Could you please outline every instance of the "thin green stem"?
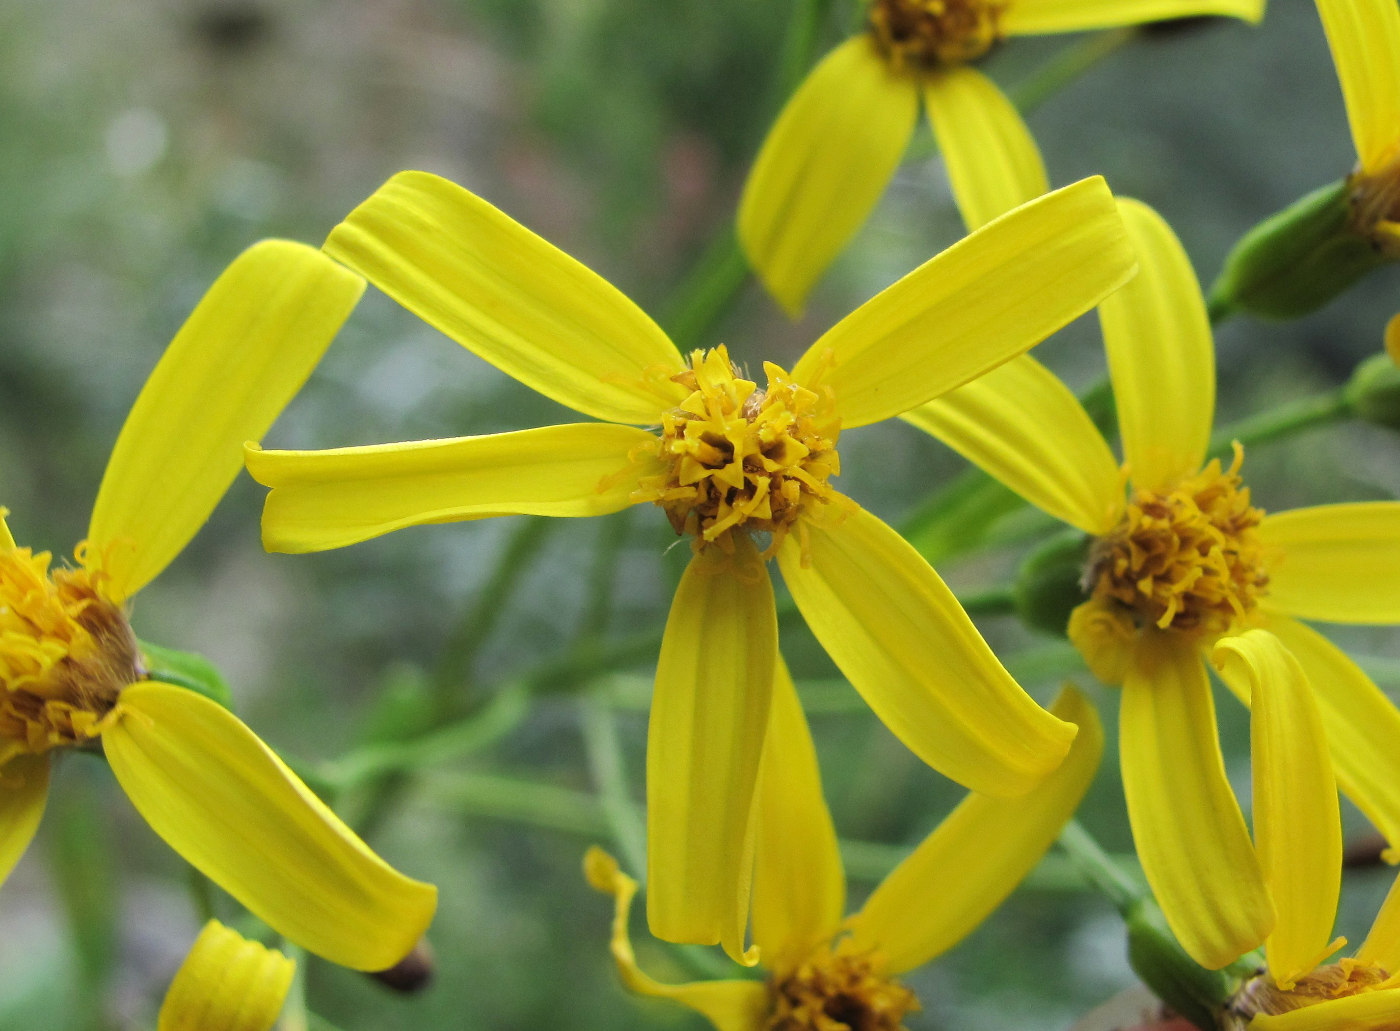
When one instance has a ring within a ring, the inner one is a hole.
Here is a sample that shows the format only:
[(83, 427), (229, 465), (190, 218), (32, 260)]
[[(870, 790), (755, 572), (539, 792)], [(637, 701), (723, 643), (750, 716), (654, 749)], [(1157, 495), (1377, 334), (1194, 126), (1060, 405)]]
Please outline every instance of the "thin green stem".
[(295, 968), (292, 982), (282, 1009), (279, 1027), (280, 1031), (310, 1031), (310, 1016), (307, 1000), (306, 972), (307, 956), (305, 949), (285, 943), (282, 947), (283, 953), (294, 962)]
[(1059, 842), (1086, 880), (1106, 897), (1124, 915), (1146, 895), (1144, 889), (1124, 872), (1122, 868), (1098, 843), (1077, 820), (1072, 818), (1065, 826), (1059, 837)]
[(1304, 430), (1342, 420), (1350, 416), (1351, 408), (1346, 398), (1344, 389), (1338, 388), (1327, 392), (1285, 403), (1269, 411), (1243, 419), (1216, 432), (1213, 436), (1210, 448), (1212, 454), (1228, 454), (1235, 439), (1247, 447), (1273, 441), (1293, 435)]
[(423, 778), (422, 787), (426, 799), (460, 814), (491, 817), (542, 827), (594, 839), (604, 837), (609, 829), (603, 804), (595, 794), (550, 784), (526, 781), (503, 775), (474, 772), (433, 773)]
[(1063, 48), (1051, 59), (1041, 66), (1031, 75), (1008, 90), (1009, 97), (1022, 113), (1030, 112), (1136, 37), (1137, 30), (1132, 27), (1123, 27), (1092, 34)]
[(626, 866), (642, 875), (646, 869), (645, 825), (640, 810), (629, 795), (626, 771), (612, 710), (599, 697), (593, 696), (582, 700), (581, 726), (589, 769), (614, 840)]

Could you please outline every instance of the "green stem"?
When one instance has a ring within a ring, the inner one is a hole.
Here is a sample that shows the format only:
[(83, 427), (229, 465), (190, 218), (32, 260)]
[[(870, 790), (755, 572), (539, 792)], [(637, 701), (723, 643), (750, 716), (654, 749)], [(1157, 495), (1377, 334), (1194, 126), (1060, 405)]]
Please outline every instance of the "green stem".
[(1285, 403), (1267, 412), (1243, 419), (1216, 432), (1213, 436), (1210, 448), (1212, 454), (1228, 455), (1235, 439), (1247, 447), (1277, 440), (1310, 428), (1342, 420), (1352, 413), (1343, 389), (1339, 389)]
[(1123, 872), (1122, 867), (1108, 855), (1077, 819), (1071, 819), (1064, 827), (1059, 837), (1059, 842), (1084, 877), (1111, 902), (1125, 916), (1145, 896), (1145, 891)]
[(503, 775), (459, 772), (433, 774), (423, 779), (424, 794), (429, 800), (461, 814), (491, 817), (533, 825), (595, 839), (605, 836), (609, 829), (602, 802), (594, 794), (550, 784), (530, 782)]
[(631, 799), (620, 743), (611, 709), (596, 697), (589, 697), (582, 703), (581, 726), (589, 769), (614, 840), (626, 866), (642, 876), (646, 869), (645, 825), (639, 808)]
[(1135, 38), (1137, 30), (1131, 26), (1095, 33), (1065, 47), (1028, 77), (1008, 90), (1008, 96), (1022, 113), (1028, 113)]
[(295, 963), (293, 979), (283, 1006), (278, 1031), (309, 1031), (310, 1027), (307, 997), (306, 972), (307, 954), (303, 948), (284, 944), (282, 948), (283, 953)]

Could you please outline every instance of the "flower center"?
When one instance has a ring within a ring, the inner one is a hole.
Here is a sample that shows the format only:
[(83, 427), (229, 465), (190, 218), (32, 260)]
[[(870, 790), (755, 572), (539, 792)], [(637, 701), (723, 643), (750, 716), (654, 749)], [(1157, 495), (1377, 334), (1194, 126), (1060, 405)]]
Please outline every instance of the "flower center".
[(904, 1014), (920, 1010), (916, 996), (901, 984), (873, 973), (873, 964), (868, 956), (830, 953), (824, 951), (806, 961), (782, 977), (775, 976), (768, 984), (773, 1005), (764, 1031), (900, 1031)]
[(1262, 973), (1249, 980), (1225, 1007), (1225, 1027), (1244, 1029), (1256, 1014), (1278, 1015), (1330, 1000), (1396, 987), (1388, 972), (1373, 964), (1343, 958), (1339, 962), (1319, 967), (1298, 979), (1291, 989), (1280, 989), (1267, 973)]
[(1197, 474), (1164, 491), (1140, 490), (1133, 497), (1119, 526), (1095, 542), (1083, 583), (1095, 601), (1130, 615), (1138, 628), (1150, 625), (1179, 632), (1219, 636), (1253, 608), (1269, 584), (1256, 531), (1265, 513), (1250, 504), (1249, 490), (1237, 475), (1244, 453), (1237, 443), (1233, 465), (1223, 472), (1218, 458)]
[(121, 690), (140, 678), (137, 644), (123, 611), (103, 596), (99, 588), (101, 577), (82, 565), (83, 546), (76, 552), (81, 568), (49, 570), (50, 553), (33, 554), (30, 548), (0, 549), (0, 765), (16, 754), (44, 752), (56, 746), (82, 744), (98, 735)]
[(663, 508), (676, 532), (694, 534), (697, 548), (714, 542), (729, 550), (728, 534), (741, 529), (772, 534), (765, 556), (770, 557), (801, 515), (831, 500), (837, 492), (826, 481), (839, 473), (839, 458), (835, 447), (840, 425), (829, 390), (810, 389), (793, 382), (782, 368), (765, 362), (768, 386), (761, 391), (732, 365), (724, 345), (708, 352), (693, 352), (690, 369), (673, 378), (692, 392), (685, 402), (663, 416), (660, 436), (645, 452), (660, 458), (667, 470), (661, 475), (643, 479), (634, 501), (652, 501)]
[(869, 16), (869, 25), (880, 47), (896, 68), (918, 67), (969, 62), (983, 56), (1000, 38), (998, 23), (1001, 13), (1007, 5), (1006, 0), (872, 0)]
[(1350, 208), (1351, 222), (1356, 231), (1369, 238), (1377, 249), (1390, 258), (1400, 259), (1400, 154), (1396, 154), (1385, 166), (1370, 174), (1355, 172), (1350, 179)]

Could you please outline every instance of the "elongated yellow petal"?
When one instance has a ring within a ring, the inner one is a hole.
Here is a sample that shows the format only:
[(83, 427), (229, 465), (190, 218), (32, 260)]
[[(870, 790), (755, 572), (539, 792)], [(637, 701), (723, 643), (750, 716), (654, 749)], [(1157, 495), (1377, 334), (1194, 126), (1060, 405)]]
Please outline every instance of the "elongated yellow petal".
[[(1079, 725), (1079, 732), (1064, 763), (1032, 791), (1017, 799), (998, 799), (972, 793), (878, 886), (849, 925), (857, 947), (879, 951), (895, 974), (918, 967), (960, 942), (1006, 898), (1047, 851), (1079, 803), (1098, 769), (1104, 734), (1092, 705), (1076, 689), (1066, 688), (1051, 710), (1060, 718)], [(930, 890), (933, 885), (948, 886), (942, 890)]]
[(832, 526), (810, 525), (805, 543), (794, 533), (785, 540), (777, 555), (786, 583), (815, 636), (886, 726), (926, 763), (966, 787), (1001, 797), (1015, 797), (1031, 789), (1062, 762), (1076, 731), (1073, 726), (1052, 716), (1033, 701), (1003, 668), (945, 584), (917, 552), (882, 521), (852, 504)]
[(119, 436), (99, 490), (89, 527), (90, 560), (110, 575), (103, 590), (116, 601), (132, 595), (164, 569), (203, 524), (242, 467), (242, 443), (263, 434), (302, 385), (363, 292), (364, 282), (314, 249), (294, 242), (270, 240), (251, 246), (223, 272), (177, 334), (143, 388)]
[(204, 927), (169, 988), (158, 1017), (158, 1031), (269, 1031), (276, 1022), (295, 972), (295, 963), (280, 952), (248, 940), (213, 919)]
[(1259, 531), (1268, 559), (1269, 587), (1264, 603), (1272, 610), (1303, 618), (1337, 622), (1386, 624), (1400, 621), (1400, 501), (1315, 506), (1265, 516)]
[(47, 756), (23, 755), (14, 758), (0, 767), (0, 886), (5, 881), (28, 847), (38, 829), (45, 807), (49, 781), (49, 760)]
[(1143, 633), (1123, 685), (1120, 715), (1120, 747), (1123, 785), (1136, 848), (1148, 880), (1177, 939), (1192, 958), (1210, 969), (1220, 968), (1261, 943), (1273, 928), (1274, 915), (1243, 817), (1228, 784), (1216, 732), (1210, 686), (1202, 660), (1192, 647), (1163, 634)]
[(1100, 535), (1113, 528), (1122, 512), (1124, 500), (1119, 468), (1106, 442), (1072, 392), (1052, 372), (1025, 354), (906, 414), (901, 418), (940, 439), (1043, 510), (1091, 534)]
[(409, 526), (499, 515), (593, 516), (627, 508), (639, 477), (655, 470), (645, 460), (631, 461), (629, 453), (655, 439), (642, 429), (605, 423), (582, 423), (482, 436), (316, 451), (266, 451), (251, 445), (245, 454), (249, 471), (255, 480), (271, 488), (263, 514), (263, 539), (267, 550), (282, 552), (319, 551), (351, 544)]
[(1394, 156), (1400, 143), (1400, 9), (1388, 0), (1317, 0), (1317, 5), (1339, 77), (1351, 131), (1362, 170), (1374, 171)]
[(863, 33), (838, 46), (815, 67), (788, 102), (765, 139), (744, 188), (738, 212), (738, 236), (749, 261), (768, 290), (790, 314), (800, 314), (809, 291), (869, 215), (900, 163), (917, 118), (918, 92), (913, 78), (893, 71), (877, 51), (869, 35)]
[(1342, 843), (1336, 784), (1320, 713), (1303, 667), (1274, 634), (1260, 628), (1220, 640), (1211, 655), (1215, 666), (1235, 690), (1252, 698), (1251, 755), (1253, 770), (1253, 814), (1256, 850), (1278, 920), (1265, 945), (1268, 968), (1280, 988), (1291, 988), (1298, 978), (1312, 970), (1327, 953), (1340, 890)]
[(1231, 16), (1257, 23), (1263, 16), (1266, 0), (1015, 0), (1007, 9), (1001, 19), (1002, 30), (1009, 35), (1068, 32), (1138, 24), (1156, 20), (1203, 15)]
[(1140, 202), (1120, 199), (1119, 205), (1142, 267), (1136, 279), (1101, 304), (1099, 312), (1117, 408), (1125, 458), (1132, 481), (1139, 487), (1158, 488), (1197, 471), (1204, 460), (1213, 421), (1215, 389), (1214, 348), (1210, 326), (1199, 284), (1179, 240), (1159, 214)]
[(967, 65), (937, 70), (927, 77), (924, 86), (925, 106), (950, 179), (953, 195), (969, 231), (974, 230), (1008, 211), (1049, 191), (1049, 183), (1038, 148), (1015, 106), (988, 77)]
[(690, 983), (675, 985), (658, 982), (642, 971), (637, 964), (628, 931), (630, 905), (637, 889), (636, 881), (622, 873), (615, 859), (595, 846), (589, 849), (584, 859), (585, 875), (594, 889), (614, 897), (615, 907), (610, 947), (620, 978), (628, 989), (641, 995), (672, 1000), (702, 1014), (720, 1031), (761, 1031), (765, 1027), (769, 1008), (767, 988), (763, 981), (735, 980)]
[(806, 720), (786, 665), (779, 656), (755, 806), (756, 852), (753, 891), (753, 936), (767, 966), (778, 970), (799, 962), (814, 946), (833, 937), (845, 912), (845, 879), (835, 829), (823, 794), (817, 758)]
[(743, 939), (748, 917), (753, 855), (751, 812), (769, 714), (777, 657), (777, 626), (771, 581), (754, 545), (737, 535), (732, 556), (712, 546), (692, 558), (673, 600), (662, 643), (650, 715), (647, 756), (648, 865), (648, 918), (653, 935), (671, 941), (722, 945), (735, 961), (755, 962), (756, 954), (744, 955)]
[(1400, 1017), (1400, 989), (1392, 988), (1342, 998), (1330, 999), (1279, 1015), (1259, 1014), (1250, 1022), (1251, 1031), (1384, 1031), (1395, 1026)]
[(1375, 963), (1388, 971), (1400, 970), (1400, 877), (1392, 884), (1365, 940), (1356, 953), (1356, 958), (1363, 962)]
[(797, 382), (831, 386), (844, 429), (898, 415), (959, 386), (1023, 352), (1099, 302), (1129, 278), (1137, 264), (1104, 179), (1093, 177), (1039, 198), (991, 222), (916, 269), (866, 303), (827, 332), (799, 360), (792, 373)]
[(9, 510), (0, 506), (0, 550), (11, 549), (16, 546), (14, 539), (8, 527), (6, 518), (9, 514)]
[(421, 171), (396, 174), (334, 229), (323, 247), (334, 257), (355, 269), (395, 300), (473, 352), (539, 392), (582, 413), (613, 422), (651, 424), (686, 393), (668, 379), (682, 370), (681, 356), (660, 328), (637, 306), (604, 279), (473, 194), (451, 182)]
[(392, 966), (416, 944), (431, 920), (436, 904), (436, 889), (395, 872), (336, 817), (265, 744), (227, 710), (189, 690), (147, 681), (123, 690), (119, 700), (120, 718), (101, 735), (107, 758), (121, 786), (149, 825), (184, 858), (286, 938), (335, 963), (357, 969), (378, 970)]

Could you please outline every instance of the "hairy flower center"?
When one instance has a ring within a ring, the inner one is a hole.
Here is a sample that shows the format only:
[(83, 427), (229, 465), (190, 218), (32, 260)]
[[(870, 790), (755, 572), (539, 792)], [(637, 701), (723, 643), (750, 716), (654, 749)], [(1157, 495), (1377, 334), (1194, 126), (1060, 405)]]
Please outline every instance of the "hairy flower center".
[(664, 508), (676, 532), (694, 534), (698, 547), (717, 542), (728, 548), (728, 534), (741, 529), (773, 535), (765, 556), (771, 555), (804, 512), (831, 500), (836, 491), (826, 481), (840, 472), (835, 444), (840, 428), (829, 391), (813, 390), (793, 382), (781, 368), (765, 362), (768, 388), (761, 391), (732, 365), (724, 346), (705, 352), (693, 352), (690, 369), (673, 378), (692, 392), (683, 404), (663, 416), (661, 434), (646, 452), (661, 459), (667, 469), (663, 475), (643, 479), (634, 501), (651, 501)]
[(904, 1014), (920, 1010), (916, 996), (901, 984), (875, 974), (869, 956), (837, 955), (824, 952), (809, 959), (782, 977), (775, 977), (768, 983), (772, 1006), (764, 1031), (900, 1031)]
[(49, 570), (50, 553), (33, 554), (30, 548), (0, 549), (0, 764), (19, 753), (40, 753), (56, 746), (81, 744), (101, 733), (103, 718), (114, 708), (119, 691), (139, 678), (137, 642), (121, 609), (101, 595), (100, 576), (85, 568)]
[(869, 25), (880, 47), (896, 68), (918, 67), (969, 62), (984, 55), (1000, 38), (998, 23), (1006, 0), (872, 0), (869, 15)]
[(1134, 495), (1119, 526), (1095, 543), (1083, 583), (1095, 601), (1120, 607), (1130, 613), (1136, 625), (1219, 636), (1253, 608), (1269, 584), (1256, 531), (1264, 513), (1250, 504), (1249, 492), (1237, 474), (1244, 454), (1237, 444), (1232, 466), (1223, 472), (1219, 460), (1213, 460), (1198, 474), (1164, 491), (1141, 490)]
[(1266, 972), (1249, 979), (1227, 1005), (1222, 1024), (1231, 1031), (1243, 1030), (1256, 1015), (1278, 1015), (1330, 1000), (1395, 987), (1387, 971), (1373, 964), (1343, 958), (1338, 963), (1321, 966), (1301, 978), (1289, 989), (1280, 989)]
[(1350, 180), (1350, 208), (1351, 222), (1356, 231), (1370, 238), (1375, 247), (1390, 258), (1400, 259), (1400, 154), (1396, 154), (1385, 166), (1370, 174), (1354, 173)]

